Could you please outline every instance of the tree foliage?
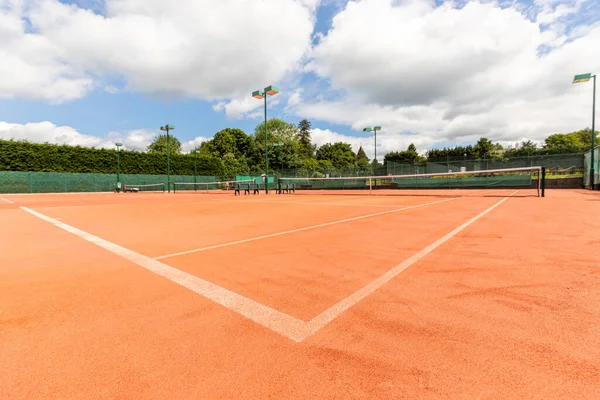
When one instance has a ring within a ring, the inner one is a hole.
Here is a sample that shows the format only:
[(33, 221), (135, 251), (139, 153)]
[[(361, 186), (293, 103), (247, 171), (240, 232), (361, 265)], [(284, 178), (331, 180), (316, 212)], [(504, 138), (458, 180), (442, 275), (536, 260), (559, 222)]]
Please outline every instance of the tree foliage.
[(356, 155), (357, 166), (361, 169), (367, 169), (369, 166), (369, 159), (361, 145)]
[(298, 127), (298, 137), (302, 152), (302, 155), (306, 157), (312, 157), (315, 151), (315, 147), (312, 143), (311, 130), (311, 124), (308, 120), (304, 119), (299, 122)]
[(418, 163), (425, 161), (425, 158), (419, 155), (414, 144), (411, 143), (405, 151), (399, 151), (387, 153), (384, 158), (384, 162), (409, 163), (413, 164)]
[[(147, 149), (149, 153), (167, 153), (167, 134), (159, 134), (154, 140), (148, 147)], [(168, 144), (170, 154), (181, 154), (181, 150), (182, 148), (181, 143), (174, 135), (169, 135)]]
[(356, 153), (355, 155), (350, 144), (340, 142), (324, 144), (317, 150), (316, 155), (317, 160), (330, 162), (334, 168), (341, 169), (346, 169), (355, 166), (357, 159)]
[[(267, 149), (269, 157), (269, 170), (271, 175), (286, 174), (291, 170), (304, 176), (321, 176), (334, 173), (367, 173), (381, 176), (387, 173), (385, 164), (370, 160), (361, 146), (355, 154), (350, 144), (341, 142), (325, 144), (319, 147), (312, 143), (310, 121), (302, 120), (297, 125), (278, 119), (272, 119), (267, 122), (268, 134)], [(219, 131), (210, 139), (198, 145), (199, 154), (181, 154), (181, 142), (175, 137), (169, 134), (172, 174), (177, 175), (193, 175), (196, 159), (198, 164), (198, 174), (211, 176), (230, 177), (240, 174), (262, 174), (265, 170), (264, 123), (259, 123), (252, 135), (236, 128), (226, 128)], [(449, 147), (429, 150), (425, 156), (419, 154), (415, 145), (411, 144), (404, 150), (390, 151), (385, 156), (384, 163), (420, 164), (430, 161), (478, 160), (564, 153), (580, 153), (588, 150), (591, 144), (591, 129), (584, 129), (576, 132), (551, 134), (542, 144), (527, 140), (505, 149), (488, 138), (482, 137), (473, 145)], [(97, 149), (75, 146), (30, 143), (25, 141), (0, 140), (0, 171), (44, 171), (53, 172), (116, 173), (117, 152), (113, 149)], [(125, 174), (165, 174), (167, 169), (166, 150), (166, 135), (159, 135), (148, 148), (148, 152), (121, 151), (121, 172)]]

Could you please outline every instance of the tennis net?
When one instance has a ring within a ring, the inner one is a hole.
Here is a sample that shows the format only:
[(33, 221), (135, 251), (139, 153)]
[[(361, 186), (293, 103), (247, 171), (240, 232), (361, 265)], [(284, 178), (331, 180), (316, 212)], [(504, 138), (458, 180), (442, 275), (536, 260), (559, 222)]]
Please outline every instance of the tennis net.
[(132, 184), (122, 185), (123, 192), (165, 192), (165, 183), (157, 183), (155, 184), (130, 185)]
[(212, 193), (221, 193), (228, 190), (234, 190), (236, 184), (251, 184), (256, 182), (253, 180), (231, 180), (233, 181), (211, 182), (173, 182), (173, 192), (189, 192)]
[(357, 177), (299, 178), (280, 178), (278, 184), (282, 188), (294, 186), (295, 193), (355, 194), (406, 194), (443, 195), (449, 193), (453, 196), (458, 195), (462, 192), (466, 195), (499, 195), (504, 196), (507, 190), (513, 189), (519, 189), (521, 196), (543, 196), (544, 180), (544, 169), (540, 167), (524, 167), (520, 168), (421, 174)]

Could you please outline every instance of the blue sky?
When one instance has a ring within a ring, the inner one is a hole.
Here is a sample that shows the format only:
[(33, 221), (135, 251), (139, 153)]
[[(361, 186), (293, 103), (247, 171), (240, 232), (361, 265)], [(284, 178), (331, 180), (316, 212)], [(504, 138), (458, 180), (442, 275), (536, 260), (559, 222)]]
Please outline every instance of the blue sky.
[[(474, 142), (480, 135), (507, 144), (530, 138), (539, 142), (550, 133), (580, 129), (589, 125), (589, 87), (569, 85), (572, 74), (600, 70), (600, 61), (594, 56), (600, 36), (600, 4), (593, 0), (539, 0), (535, 2), (469, 2), (367, 0), (348, 2), (336, 0), (267, 0), (252, 4), (230, 0), (219, 2), (182, 0), (177, 11), (165, 12), (164, 3), (153, 0), (61, 0), (25, 0), (22, 8), (7, 0), (0, 0), (4, 21), (15, 22), (14, 29), (0, 32), (0, 51), (8, 61), (1, 72), (8, 82), (0, 85), (0, 137), (107, 147), (112, 141), (136, 134), (127, 147), (142, 149), (164, 123), (175, 124), (176, 134), (189, 150), (224, 127), (235, 127), (251, 133), (262, 118), (261, 102), (250, 97), (251, 91), (274, 83), (282, 92), (270, 99), (269, 116), (295, 123), (304, 118), (312, 121), (316, 143), (343, 140), (372, 152), (372, 138), (362, 133), (362, 126), (383, 125), (379, 155), (415, 142), (421, 151), (434, 147)], [(266, 2), (278, 25), (271, 30), (245, 24), (245, 17)], [(238, 22), (226, 28), (212, 22), (221, 16)], [(527, 70), (536, 85), (517, 76)]]

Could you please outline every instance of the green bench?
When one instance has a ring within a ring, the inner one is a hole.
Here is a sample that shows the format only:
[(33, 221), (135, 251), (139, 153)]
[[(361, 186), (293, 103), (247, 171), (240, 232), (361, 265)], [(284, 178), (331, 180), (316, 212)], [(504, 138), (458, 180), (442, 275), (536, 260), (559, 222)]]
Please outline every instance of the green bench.
[(241, 196), (241, 190), (243, 190), (245, 194), (250, 194), (251, 190), (255, 195), (260, 193), (259, 189), (259, 185), (255, 183), (251, 183), (249, 184), (235, 184), (234, 187), (234, 195), (238, 196), (236, 195), (240, 194)]
[(286, 183), (282, 184), (280, 183), (278, 187), (277, 192), (278, 194), (287, 193), (295, 193), (295, 183)]

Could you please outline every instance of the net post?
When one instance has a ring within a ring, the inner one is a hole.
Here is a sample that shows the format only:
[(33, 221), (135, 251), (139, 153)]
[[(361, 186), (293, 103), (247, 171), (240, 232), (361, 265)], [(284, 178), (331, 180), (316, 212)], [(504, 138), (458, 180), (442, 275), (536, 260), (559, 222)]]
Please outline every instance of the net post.
[(541, 197), (545, 197), (545, 193), (546, 175), (546, 167), (542, 167), (541, 170), (541, 179), (540, 177), (541, 183)]
[[(173, 193), (176, 193), (176, 182), (174, 182), (173, 185)], [(164, 185), (163, 188), (163, 194), (165, 190), (164, 189)]]
[(372, 194), (372, 179), (373, 178), (369, 177), (369, 194)]

